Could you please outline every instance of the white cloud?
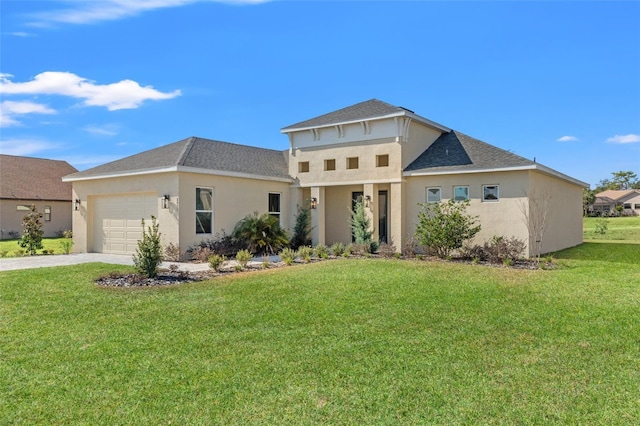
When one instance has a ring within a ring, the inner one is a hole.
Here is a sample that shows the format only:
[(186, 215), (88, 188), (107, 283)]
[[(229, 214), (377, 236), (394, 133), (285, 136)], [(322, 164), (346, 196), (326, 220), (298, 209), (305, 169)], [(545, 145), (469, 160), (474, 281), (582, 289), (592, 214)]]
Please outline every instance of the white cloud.
[(607, 139), (606, 142), (609, 143), (622, 144), (635, 143), (639, 143), (640, 141), (640, 135), (634, 134), (629, 134), (627, 135), (616, 135)]
[(118, 134), (119, 126), (110, 124), (106, 125), (100, 126), (93, 125), (85, 126), (83, 130), (89, 133), (97, 135), (108, 136), (114, 136)]
[(256, 4), (264, 2), (268, 0), (96, 0), (89, 2), (74, 2), (72, 7), (56, 10), (49, 12), (44, 12), (33, 15), (34, 21), (30, 22), (32, 26), (49, 26), (54, 23), (73, 24), (88, 24), (105, 21), (115, 20), (138, 15), (145, 12), (158, 9), (183, 6), (199, 2), (213, 2), (233, 4)]
[(26, 32), (11, 32), (7, 34), (17, 37), (29, 37), (34, 36), (34, 34)]
[(567, 136), (563, 136), (557, 139), (558, 142), (569, 142), (578, 141), (578, 138), (574, 136), (565, 135)]
[(32, 114), (55, 114), (56, 111), (43, 104), (26, 101), (7, 101), (9, 100), (0, 102), (0, 127), (7, 127), (21, 125), (20, 121), (13, 117), (17, 115)]
[(131, 109), (138, 108), (145, 100), (157, 100), (170, 99), (181, 95), (181, 90), (166, 93), (155, 90), (152, 86), (141, 87), (137, 82), (130, 80), (125, 80), (115, 83), (100, 85), (92, 81), (69, 72), (60, 72), (49, 71), (38, 74), (32, 81), (15, 83), (10, 80), (11, 74), (0, 74), (0, 93), (12, 95), (59, 95), (82, 99), (87, 106), (102, 106), (111, 111), (122, 109)]
[(7, 155), (28, 156), (53, 149), (58, 148), (60, 145), (47, 141), (38, 139), (18, 138), (13, 138), (9, 139), (4, 139), (0, 140), (0, 153)]

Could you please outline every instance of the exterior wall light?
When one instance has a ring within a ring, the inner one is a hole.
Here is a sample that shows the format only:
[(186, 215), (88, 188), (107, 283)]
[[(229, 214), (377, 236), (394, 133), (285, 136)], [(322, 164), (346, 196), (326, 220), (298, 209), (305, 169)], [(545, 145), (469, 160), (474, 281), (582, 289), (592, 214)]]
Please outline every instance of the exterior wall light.
[(164, 194), (162, 198), (162, 208), (164, 209), (168, 209), (169, 207), (170, 196), (168, 194)]
[(316, 209), (318, 204), (318, 202), (317, 198), (313, 197), (310, 200), (310, 208), (312, 209)]
[(81, 200), (79, 199), (75, 199), (74, 204), (74, 210), (77, 211), (78, 211), (81, 204)]

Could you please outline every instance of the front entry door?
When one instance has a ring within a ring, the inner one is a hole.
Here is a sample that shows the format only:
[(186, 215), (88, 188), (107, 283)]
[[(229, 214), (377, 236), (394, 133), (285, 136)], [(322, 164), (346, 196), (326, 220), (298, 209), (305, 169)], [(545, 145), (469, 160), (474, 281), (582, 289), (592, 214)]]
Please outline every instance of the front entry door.
[(381, 243), (387, 243), (388, 241), (388, 191), (378, 191), (378, 213), (379, 221), (378, 225), (379, 241)]

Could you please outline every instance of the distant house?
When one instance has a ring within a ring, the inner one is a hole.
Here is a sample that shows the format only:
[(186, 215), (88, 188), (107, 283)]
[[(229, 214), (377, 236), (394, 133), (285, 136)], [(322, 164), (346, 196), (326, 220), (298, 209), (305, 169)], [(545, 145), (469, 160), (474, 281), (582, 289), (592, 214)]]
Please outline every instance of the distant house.
[(21, 236), (23, 218), (29, 211), (31, 205), (35, 205), (38, 211), (43, 214), (42, 220), (45, 237), (52, 237), (62, 230), (68, 230), (72, 228), (72, 184), (62, 181), (63, 176), (77, 172), (75, 168), (64, 161), (6, 155), (0, 155), (0, 239), (15, 238)]
[(525, 159), (422, 117), (407, 109), (373, 99), (285, 127), (281, 131), (289, 139), (289, 150), (279, 151), (192, 137), (65, 177), (64, 181), (73, 183), (73, 198), (81, 200), (80, 208), (73, 213), (74, 249), (89, 252), (133, 253), (141, 234), (141, 218), (157, 217), (165, 244), (174, 243), (183, 250), (223, 231), (230, 232), (241, 218), (255, 211), (276, 216), (285, 229), (293, 229), (298, 206), (311, 207), (312, 239), (314, 244), (351, 243), (349, 219), (354, 200), (363, 200), (374, 228), (374, 239), (393, 243), (399, 251), (415, 232), (420, 203), (445, 201), (449, 199), (470, 201), (469, 214), (478, 215), (483, 230), (476, 237), (478, 243), (495, 235), (514, 236), (528, 242), (527, 255), (531, 254), (535, 241), (531, 241), (527, 217), (533, 218), (541, 196), (546, 196), (548, 219), (542, 251), (551, 252), (582, 243), (582, 190), (587, 184), (530, 160)]
[[(599, 216), (624, 215), (636, 215), (640, 214), (640, 190), (630, 189), (632, 190), (607, 190), (596, 194), (596, 198), (593, 204), (590, 208), (590, 213)], [(619, 207), (621, 210), (617, 211)]]

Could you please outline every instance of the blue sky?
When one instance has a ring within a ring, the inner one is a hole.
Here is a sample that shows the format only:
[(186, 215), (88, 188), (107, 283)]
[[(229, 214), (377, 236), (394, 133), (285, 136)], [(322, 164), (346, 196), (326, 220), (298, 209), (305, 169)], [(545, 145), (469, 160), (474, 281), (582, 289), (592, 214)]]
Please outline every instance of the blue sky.
[(410, 109), (427, 118), (595, 185), (616, 170), (631, 170), (640, 176), (640, 2), (494, 2), (274, 1), (150, 0), (36, 1), (6, 0), (0, 1), (0, 104), (1, 108), (0, 149), (1, 153), (66, 160), (81, 170), (191, 136), (196, 136), (276, 149), (288, 149), (287, 138), (279, 132), (282, 127), (372, 98)]

